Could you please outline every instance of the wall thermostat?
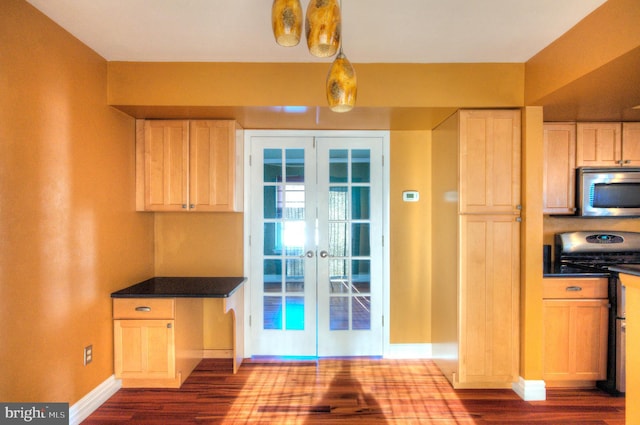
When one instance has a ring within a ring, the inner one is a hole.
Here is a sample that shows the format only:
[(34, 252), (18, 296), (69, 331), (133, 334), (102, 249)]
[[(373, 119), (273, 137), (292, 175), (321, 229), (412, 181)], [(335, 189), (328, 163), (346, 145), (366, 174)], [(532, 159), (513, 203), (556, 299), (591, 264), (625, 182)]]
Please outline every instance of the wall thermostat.
[(406, 202), (417, 202), (419, 199), (419, 192), (417, 191), (404, 191), (403, 194), (403, 201)]

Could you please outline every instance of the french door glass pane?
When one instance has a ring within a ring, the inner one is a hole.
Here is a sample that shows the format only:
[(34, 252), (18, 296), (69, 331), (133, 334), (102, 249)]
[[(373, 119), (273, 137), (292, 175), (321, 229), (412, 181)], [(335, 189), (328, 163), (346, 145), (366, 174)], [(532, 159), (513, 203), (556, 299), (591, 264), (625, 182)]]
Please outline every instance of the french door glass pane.
[(351, 239), (352, 243), (352, 256), (370, 256), (370, 244), (369, 223), (352, 223), (352, 235)]
[(330, 183), (344, 183), (348, 182), (348, 157), (349, 151), (345, 149), (344, 150), (340, 149), (341, 150), (331, 150), (329, 156), (329, 179)]
[(330, 316), (329, 320), (330, 324), (330, 330), (349, 330), (349, 298), (345, 297), (330, 297), (330, 310), (329, 314)]
[(370, 150), (352, 150), (352, 177), (351, 181), (354, 183), (366, 183), (370, 182)]
[(283, 189), (284, 191), (284, 207), (285, 213), (284, 217), (287, 219), (305, 219), (305, 189), (303, 184), (286, 184)]
[(282, 217), (282, 212), (283, 200), (279, 197), (281, 197), (281, 190), (278, 190), (278, 186), (271, 186), (265, 185), (263, 192), (264, 198), (264, 219), (274, 219)]
[(339, 260), (330, 260), (329, 265), (330, 293), (349, 293), (349, 280), (347, 264), (349, 260), (341, 259)]
[(353, 187), (352, 190), (351, 217), (355, 220), (365, 220), (370, 218), (370, 187)]
[(370, 305), (371, 301), (369, 296), (356, 296), (352, 298), (352, 329), (357, 330), (367, 330), (371, 329), (371, 324)]
[(283, 173), (282, 168), (282, 149), (264, 149), (264, 182), (277, 182), (282, 181), (282, 177)]
[(264, 276), (264, 293), (278, 293), (282, 292), (282, 274), (281, 259), (265, 259), (264, 262), (263, 272)]
[(348, 205), (347, 201), (348, 197), (348, 187), (344, 186), (334, 186), (329, 189), (329, 220), (344, 220), (348, 219)]
[(366, 294), (370, 293), (371, 289), (370, 262), (370, 260), (352, 260), (352, 282), (353, 286), (352, 290), (356, 293), (361, 294)]
[(304, 293), (304, 259), (286, 259), (286, 292), (291, 293)]
[(278, 330), (282, 329), (282, 298), (278, 296), (265, 296), (264, 299), (263, 311), (263, 315), (264, 329), (271, 330)]
[(282, 223), (278, 222), (265, 222), (264, 225), (264, 255), (278, 255), (282, 253)]
[(348, 251), (347, 242), (347, 230), (348, 226), (346, 222), (333, 222), (329, 224), (328, 229), (329, 233), (328, 237), (329, 247), (328, 251), (330, 256), (335, 257), (342, 257), (346, 256)]
[(284, 221), (284, 236), (285, 254), (289, 256), (298, 256), (303, 255), (305, 243), (305, 221)]
[(286, 330), (304, 330), (304, 296), (286, 296)]
[(305, 182), (304, 154), (304, 149), (286, 149), (286, 182)]

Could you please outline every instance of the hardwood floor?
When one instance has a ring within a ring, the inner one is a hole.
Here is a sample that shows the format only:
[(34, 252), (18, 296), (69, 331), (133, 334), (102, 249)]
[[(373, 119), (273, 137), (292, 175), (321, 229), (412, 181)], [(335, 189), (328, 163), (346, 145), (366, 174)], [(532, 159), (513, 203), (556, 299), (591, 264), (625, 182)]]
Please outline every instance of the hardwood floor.
[(432, 361), (424, 360), (355, 359), (285, 360), (246, 360), (236, 375), (231, 374), (231, 361), (204, 359), (180, 389), (121, 389), (82, 423), (88, 425), (124, 423), (152, 425), (159, 424), (340, 424), (362, 423), (368, 425), (383, 424), (529, 424), (538, 425), (593, 424), (624, 425), (625, 398), (612, 397), (598, 390), (547, 390), (547, 400), (542, 402), (524, 402), (512, 390), (454, 390)]

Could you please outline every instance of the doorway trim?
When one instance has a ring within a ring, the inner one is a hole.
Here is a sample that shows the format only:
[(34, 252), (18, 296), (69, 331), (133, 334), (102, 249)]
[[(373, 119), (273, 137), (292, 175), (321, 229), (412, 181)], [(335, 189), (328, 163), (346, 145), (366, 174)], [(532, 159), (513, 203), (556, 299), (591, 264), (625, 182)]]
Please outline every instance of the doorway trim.
[(382, 139), (383, 164), (382, 184), (383, 188), (383, 236), (384, 240), (383, 251), (383, 314), (384, 318), (383, 331), (383, 356), (387, 357), (390, 351), (390, 215), (390, 132), (386, 130), (252, 130), (245, 129), (243, 147), (244, 189), (243, 246), (244, 256), (243, 261), (244, 275), (247, 279), (244, 284), (245, 315), (244, 320), (244, 339), (245, 355), (251, 357), (253, 353), (251, 337), (251, 290), (253, 283), (250, 275), (251, 257), (250, 248), (251, 210), (250, 206), (251, 190), (251, 183), (249, 178), (251, 163), (251, 137), (321, 137), (326, 138), (337, 137), (376, 137)]

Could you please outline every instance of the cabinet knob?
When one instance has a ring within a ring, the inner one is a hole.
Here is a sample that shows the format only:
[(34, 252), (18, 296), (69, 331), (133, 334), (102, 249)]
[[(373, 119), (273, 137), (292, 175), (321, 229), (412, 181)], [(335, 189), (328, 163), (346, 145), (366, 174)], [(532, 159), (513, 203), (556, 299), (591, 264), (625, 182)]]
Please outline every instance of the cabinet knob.
[(624, 164), (630, 164), (631, 162), (631, 160), (624, 160)]
[(522, 218), (520, 217), (516, 217), (516, 222), (522, 222)]
[(187, 209), (187, 204), (182, 204), (181, 208), (182, 206), (182, 209)]
[(194, 209), (195, 207), (195, 205), (194, 204), (190, 204), (189, 207), (190, 209)]
[(166, 327), (168, 328), (166, 329), (171, 329), (172, 328), (172, 324), (171, 323), (167, 323)]

